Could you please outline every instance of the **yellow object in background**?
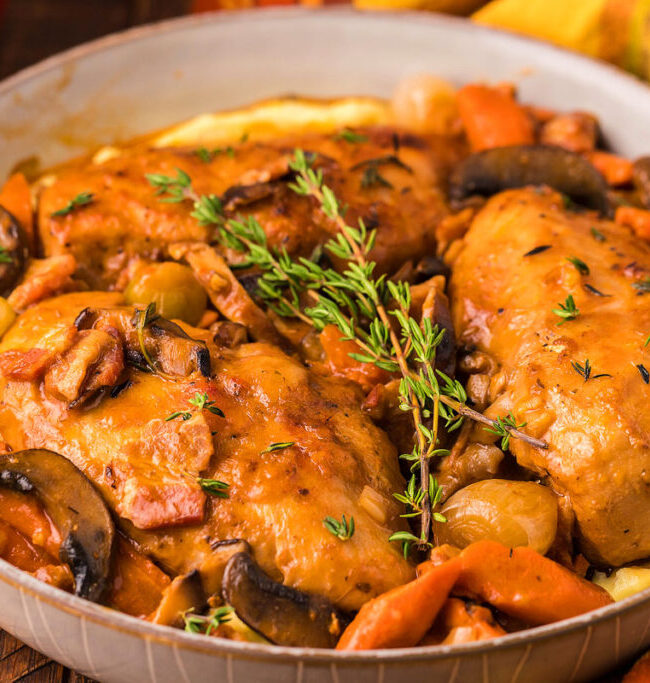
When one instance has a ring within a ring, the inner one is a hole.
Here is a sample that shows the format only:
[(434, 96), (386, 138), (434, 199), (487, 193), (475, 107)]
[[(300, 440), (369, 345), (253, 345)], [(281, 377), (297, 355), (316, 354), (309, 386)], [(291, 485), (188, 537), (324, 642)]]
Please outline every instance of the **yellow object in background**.
[(507, 29), (537, 37), (591, 56), (609, 61), (642, 77), (650, 80), (650, 0), (493, 0), (473, 14), (472, 18), (479, 23)]
[(460, 15), (468, 15), (479, 7), (484, 4), (485, 0), (353, 0), (353, 4), (360, 9), (385, 10), (423, 10)]

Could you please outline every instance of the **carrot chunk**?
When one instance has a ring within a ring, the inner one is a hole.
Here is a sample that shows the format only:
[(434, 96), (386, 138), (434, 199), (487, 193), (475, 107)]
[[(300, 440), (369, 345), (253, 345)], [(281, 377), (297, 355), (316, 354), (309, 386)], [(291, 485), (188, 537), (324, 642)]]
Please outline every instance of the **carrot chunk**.
[(622, 206), (617, 208), (615, 215), (615, 223), (629, 227), (633, 230), (636, 235), (645, 240), (650, 241), (650, 211), (627, 206)]
[(432, 569), (415, 580), (394, 589), (370, 601), (363, 606), (356, 617), (343, 634), (337, 646), (337, 650), (361, 650), (415, 646), (431, 627), (436, 617), (446, 600), (451, 589), (458, 577), (461, 566), (459, 559), (453, 559)]
[(599, 150), (594, 150), (586, 154), (588, 159), (597, 170), (603, 175), (610, 186), (619, 186), (631, 183), (633, 178), (633, 165), (631, 161), (619, 156)]
[(524, 108), (516, 102), (513, 95), (500, 88), (493, 88), (483, 85), (471, 84), (462, 88), (458, 93), (457, 98), (460, 116), (473, 152), (502, 146), (521, 144), (533, 144), (535, 140), (534, 127), (530, 116)]
[(470, 593), (498, 608), (503, 612), (532, 625), (546, 624), (575, 616), (610, 604), (613, 600), (603, 589), (585, 580), (562, 566), (527, 547), (509, 548), (499, 543), (486, 540), (473, 543), (463, 550), (460, 556), (462, 566), (456, 588)]
[(136, 549), (134, 545), (118, 534), (113, 561), (111, 578), (106, 597), (106, 604), (122, 612), (138, 617), (146, 617), (158, 607), (164, 590), (171, 582), (170, 578), (150, 560)]

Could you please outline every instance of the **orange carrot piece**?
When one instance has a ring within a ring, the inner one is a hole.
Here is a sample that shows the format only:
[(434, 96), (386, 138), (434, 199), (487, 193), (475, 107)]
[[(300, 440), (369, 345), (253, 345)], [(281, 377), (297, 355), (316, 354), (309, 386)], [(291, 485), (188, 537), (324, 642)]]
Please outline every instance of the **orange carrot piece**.
[(429, 571), (424, 575), (408, 583), (391, 590), (364, 604), (353, 621), (344, 632), (337, 646), (337, 650), (361, 650), (415, 646), (431, 627), (438, 613), (445, 602), (460, 572), (461, 564), (458, 559), (453, 559)]
[(464, 549), (460, 556), (462, 567), (456, 587), (472, 594), (498, 608), (503, 612), (532, 625), (546, 624), (582, 614), (611, 603), (612, 599), (603, 589), (583, 579), (564, 567), (526, 547), (509, 548), (497, 542), (485, 540), (474, 543)]
[(345, 377), (360, 384), (367, 391), (377, 384), (387, 382), (390, 378), (390, 374), (371, 363), (365, 363), (350, 357), (350, 353), (363, 353), (362, 349), (353, 340), (342, 340), (343, 335), (335, 325), (327, 325), (320, 334), (320, 341), (326, 356), (326, 362), (329, 370), (334, 376)]
[(622, 157), (606, 152), (599, 150), (594, 150), (586, 154), (587, 158), (604, 177), (607, 182), (610, 186), (619, 186), (631, 183), (633, 179), (633, 165), (631, 161)]
[(629, 672), (623, 678), (622, 683), (648, 683), (650, 680), (650, 651), (648, 651), (637, 661)]
[(465, 642), (474, 642), (480, 640), (485, 640), (505, 635), (506, 631), (495, 621), (494, 617), (488, 608), (477, 605), (468, 604), (457, 598), (449, 598), (445, 604), (438, 619), (447, 633), (443, 643), (450, 644)]
[(650, 241), (650, 211), (627, 206), (622, 206), (617, 208), (615, 215), (615, 222), (631, 228), (638, 237)]
[(106, 604), (122, 612), (139, 617), (146, 617), (157, 608), (165, 588), (171, 583), (171, 579), (150, 560), (136, 549), (134, 545), (120, 535), (118, 535), (113, 562), (110, 584), (106, 598)]
[(25, 177), (22, 173), (14, 173), (7, 181), (0, 191), (0, 204), (16, 218), (26, 233), (30, 250), (33, 254), (35, 245), (34, 224), (30, 187)]
[(57, 563), (57, 559), (53, 557), (42, 548), (34, 544), (22, 533), (9, 524), (4, 521), (0, 520), (0, 556), (12, 565), (29, 572), (34, 572), (40, 569)]
[(1, 488), (0, 493), (0, 519), (25, 536), (33, 544), (43, 549), (53, 557), (57, 559), (62, 539), (58, 531), (35, 495), (18, 492), (7, 488)]
[(457, 101), (461, 119), (472, 150), (477, 151), (502, 146), (521, 144), (531, 144), (535, 142), (535, 136), (533, 123), (525, 108), (518, 104), (512, 95), (498, 88), (470, 84), (460, 89), (457, 96)]

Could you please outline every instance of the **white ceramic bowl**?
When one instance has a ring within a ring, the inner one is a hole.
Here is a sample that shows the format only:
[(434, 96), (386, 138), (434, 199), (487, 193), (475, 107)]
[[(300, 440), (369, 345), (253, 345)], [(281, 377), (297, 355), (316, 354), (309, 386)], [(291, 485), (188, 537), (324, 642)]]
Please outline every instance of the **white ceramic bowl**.
[[(291, 9), (213, 15), (182, 19), (133, 30), (74, 49), (20, 73), (0, 84), (0, 178), (18, 162), (37, 155), (45, 167), (98, 146), (171, 124), (196, 113), (241, 105), (265, 97), (288, 93), (321, 96), (353, 94), (388, 95), (399, 79), (410, 72), (429, 71), (459, 84), (470, 80), (516, 80), (524, 100), (555, 108), (583, 108), (600, 116), (606, 138), (616, 150), (631, 156), (650, 152), (650, 88), (614, 69), (537, 42), (475, 26), (460, 20), (426, 14), (364, 14), (345, 9), (318, 11)], [(267, 647), (212, 639), (152, 625), (87, 602), (46, 585), (0, 560), (0, 626), (49, 656), (98, 680), (110, 682), (179, 682), (217, 680), (240, 683), (252, 681), (318, 683), (510, 681), (524, 683), (590, 680), (650, 645), (650, 591), (580, 617), (482, 643), (360, 653)]]

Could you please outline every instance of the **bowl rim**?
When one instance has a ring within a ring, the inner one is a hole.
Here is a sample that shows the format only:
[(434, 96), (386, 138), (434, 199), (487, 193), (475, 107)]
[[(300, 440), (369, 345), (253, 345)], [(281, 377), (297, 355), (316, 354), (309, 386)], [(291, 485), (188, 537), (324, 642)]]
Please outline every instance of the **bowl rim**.
[[(646, 605), (650, 608), (650, 588), (620, 601), (570, 619), (513, 633), (491, 640), (462, 644), (386, 649), (353, 652), (303, 647), (274, 646), (212, 638), (149, 622), (91, 602), (44, 583), (0, 558), (0, 582), (60, 610), (109, 629), (147, 640), (209, 655), (227, 655), (245, 659), (263, 659), (296, 663), (302, 661), (333, 664), (347, 662), (353, 664), (414, 662), (453, 658), (463, 655), (479, 655), (551, 639), (561, 634), (569, 634), (621, 616), (639, 606)], [(125, 43), (133, 43), (160, 34), (172, 33), (208, 23), (246, 23), (251, 20), (284, 21), (326, 14), (345, 20), (384, 21), (448, 26), (450, 29), (496, 36), (512, 46), (531, 47), (543, 55), (555, 56), (595, 77), (608, 77), (637, 90), (640, 96), (650, 98), (650, 88), (639, 79), (611, 65), (542, 41), (512, 32), (472, 23), (463, 18), (430, 12), (406, 11), (386, 11), (371, 13), (350, 7), (331, 6), (319, 8), (292, 7), (256, 8), (232, 11), (228, 10), (180, 17), (135, 27), (99, 38), (68, 49), (24, 69), (0, 82), (0, 97), (48, 72), (89, 56), (119, 48)], [(638, 640), (641, 647), (650, 627), (650, 617)]]

